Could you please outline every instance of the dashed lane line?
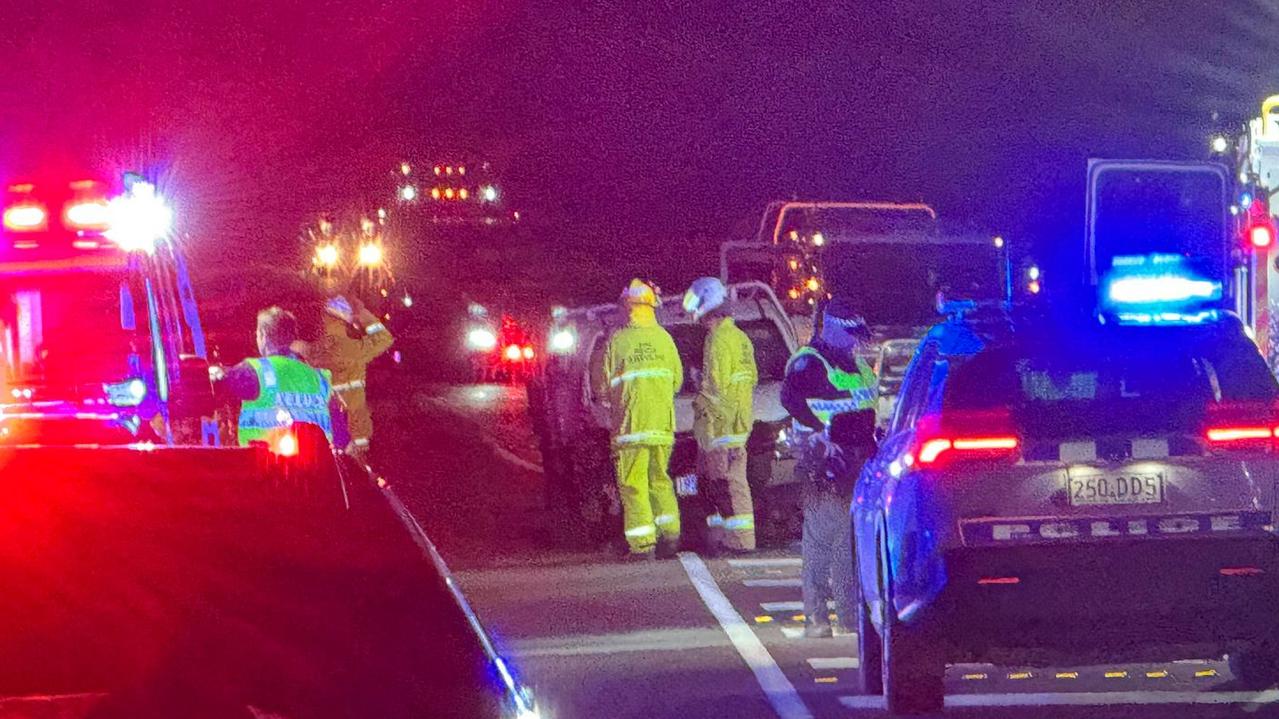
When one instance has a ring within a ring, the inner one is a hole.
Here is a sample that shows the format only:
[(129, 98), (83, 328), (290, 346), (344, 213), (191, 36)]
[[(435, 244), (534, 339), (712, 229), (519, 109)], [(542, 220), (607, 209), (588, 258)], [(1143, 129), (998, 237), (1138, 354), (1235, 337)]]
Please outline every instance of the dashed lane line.
[[(1149, 691), (975, 694), (952, 695), (945, 697), (945, 707), (1080, 706), (1131, 705), (1209, 705), (1242, 704), (1254, 707), (1279, 702), (1279, 688), (1258, 692), (1195, 692)], [(883, 709), (884, 702), (883, 696), (843, 696), (838, 699), (842, 705), (851, 709)]]
[(735, 568), (755, 568), (778, 567), (795, 567), (802, 566), (802, 559), (798, 557), (749, 557), (747, 558), (739, 558), (727, 560), (729, 565)]
[(824, 671), (846, 669), (857, 669), (859, 666), (859, 660), (855, 657), (816, 657), (807, 659), (807, 662), (814, 671)]
[(761, 688), (780, 719), (812, 719), (812, 714), (770, 653), (721, 590), (703, 561), (697, 555), (681, 551), (679, 558), (691, 582), (708, 609), (718, 622), (739, 654), (754, 674)]
[(797, 578), (793, 579), (748, 579), (742, 580), (742, 584), (747, 587), (757, 588), (758, 587), (773, 587), (798, 588), (802, 586), (801, 580)]
[(765, 613), (798, 612), (803, 610), (803, 605), (802, 601), (783, 601), (779, 602), (763, 602), (759, 604)]

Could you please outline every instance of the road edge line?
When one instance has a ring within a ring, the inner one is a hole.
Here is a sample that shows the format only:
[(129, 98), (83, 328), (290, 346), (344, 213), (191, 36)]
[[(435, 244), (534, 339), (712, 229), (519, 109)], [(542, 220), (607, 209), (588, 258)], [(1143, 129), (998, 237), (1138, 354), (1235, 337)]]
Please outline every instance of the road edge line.
[(812, 719), (812, 714), (780, 667), (754, 632), (724, 595), (705, 564), (695, 553), (681, 552), (678, 557), (690, 581), (707, 608), (717, 621), (739, 655), (751, 670), (769, 702), (781, 719)]
[(528, 471), (544, 475), (545, 471), (543, 466), (520, 457), (501, 445), (497, 440), (483, 428), (483, 423), (476, 422), (445, 400), (438, 397), (422, 397), (423, 401), (451, 414), (460, 421), (480, 425), (478, 431), (482, 442), (502, 460)]

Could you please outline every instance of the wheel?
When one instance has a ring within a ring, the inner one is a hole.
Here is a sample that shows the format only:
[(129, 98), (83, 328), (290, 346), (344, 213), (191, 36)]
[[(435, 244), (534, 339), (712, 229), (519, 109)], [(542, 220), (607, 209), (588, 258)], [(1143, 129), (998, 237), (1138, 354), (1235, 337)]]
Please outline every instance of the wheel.
[(942, 711), (944, 698), (944, 657), (925, 627), (906, 625), (898, 619), (892, 599), (892, 575), (883, 564), (887, 557), (881, 547), (881, 579), (885, 604), (882, 623), (881, 664), (882, 685), (888, 711), (892, 715), (912, 715), (936, 713)]
[(1279, 655), (1272, 644), (1266, 643), (1231, 653), (1228, 658), (1229, 667), (1236, 681), (1246, 690), (1260, 691), (1274, 687), (1279, 683)]

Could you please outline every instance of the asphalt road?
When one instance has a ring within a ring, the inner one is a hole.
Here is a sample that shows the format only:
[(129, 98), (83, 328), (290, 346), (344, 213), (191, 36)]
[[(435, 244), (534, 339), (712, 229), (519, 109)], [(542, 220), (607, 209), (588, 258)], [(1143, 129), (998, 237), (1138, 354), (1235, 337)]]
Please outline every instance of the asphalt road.
[[(422, 520), (496, 640), (535, 691), (545, 717), (784, 717), (884, 717), (882, 698), (858, 696), (856, 642), (852, 635), (818, 640), (801, 638), (799, 556), (781, 549), (745, 560), (704, 560), (688, 552), (676, 559), (639, 565), (618, 563), (604, 552), (571, 552), (554, 546), (543, 501), (540, 459), (524, 415), (523, 389), (498, 385), (431, 388), (379, 407), (380, 456), (399, 493)], [(1279, 691), (1236, 692), (1224, 662), (1190, 659), (1166, 665), (1117, 665), (1043, 668), (952, 666), (947, 670), (947, 717), (1114, 717), (1134, 719), (1279, 715)]]

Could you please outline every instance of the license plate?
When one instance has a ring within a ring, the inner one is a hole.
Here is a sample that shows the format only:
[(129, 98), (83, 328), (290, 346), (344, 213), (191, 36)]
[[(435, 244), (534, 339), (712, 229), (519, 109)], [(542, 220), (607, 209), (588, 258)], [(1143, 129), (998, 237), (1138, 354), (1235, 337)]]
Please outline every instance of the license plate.
[(675, 477), (676, 492), (678, 496), (693, 496), (697, 495), (698, 489), (697, 474), (687, 474)]
[(1108, 473), (1067, 478), (1071, 505), (1078, 506), (1139, 504), (1162, 503), (1164, 483), (1162, 474), (1154, 473)]

